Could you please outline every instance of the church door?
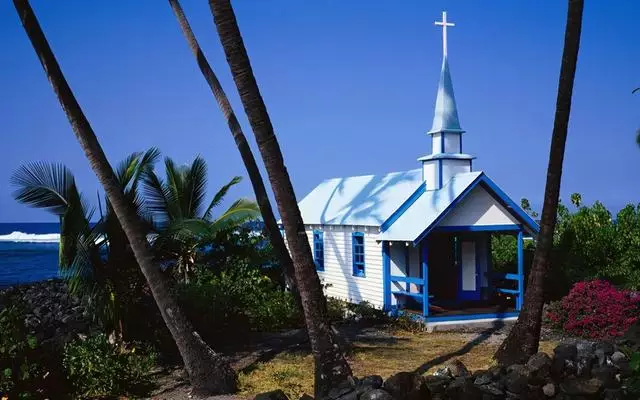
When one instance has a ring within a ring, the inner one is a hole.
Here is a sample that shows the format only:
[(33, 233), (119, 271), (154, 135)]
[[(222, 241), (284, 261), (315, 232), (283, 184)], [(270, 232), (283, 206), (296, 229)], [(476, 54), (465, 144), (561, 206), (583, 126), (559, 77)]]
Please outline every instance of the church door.
[(480, 300), (481, 295), (476, 247), (476, 240), (462, 240), (460, 246), (460, 269), (459, 292), (459, 300)]

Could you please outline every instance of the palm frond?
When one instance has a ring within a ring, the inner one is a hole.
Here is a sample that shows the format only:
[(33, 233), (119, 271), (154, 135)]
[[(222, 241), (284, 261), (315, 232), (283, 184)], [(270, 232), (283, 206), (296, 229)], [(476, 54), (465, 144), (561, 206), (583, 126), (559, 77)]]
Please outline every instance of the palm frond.
[(213, 222), (216, 230), (227, 229), (241, 224), (250, 220), (259, 219), (261, 216), (258, 204), (256, 202), (246, 199), (239, 199), (232, 204), (226, 211)]
[(224, 185), (214, 196), (203, 216), (204, 219), (208, 220), (211, 218), (211, 214), (214, 208), (218, 206), (221, 202), (228, 191), (231, 187), (241, 182), (242, 178), (240, 176), (236, 176), (231, 179), (231, 181)]
[(139, 183), (146, 172), (152, 171), (153, 167), (157, 161), (160, 156), (160, 152), (158, 148), (152, 147), (145, 152), (140, 158), (135, 172), (131, 183), (133, 191), (136, 191)]
[(173, 196), (167, 185), (161, 180), (153, 170), (144, 172), (142, 180), (143, 192), (146, 208), (153, 216), (154, 220), (161, 224), (166, 223), (170, 218), (171, 211), (173, 207)]
[(167, 211), (171, 219), (179, 219), (183, 218), (181, 205), (182, 203), (181, 198), (184, 192), (184, 177), (185, 173), (184, 168), (177, 166), (171, 158), (167, 157), (165, 159), (165, 166), (166, 180), (164, 183), (166, 186), (166, 197), (168, 205)]
[(141, 155), (141, 152), (135, 152), (130, 154), (123, 160), (117, 165), (115, 173), (118, 180), (124, 192), (128, 187), (135, 174)]
[(199, 218), (201, 209), (203, 204), (206, 193), (207, 171), (206, 161), (202, 157), (198, 156), (194, 160), (190, 166), (185, 170), (183, 192), (181, 200), (182, 208), (182, 218)]
[(19, 202), (33, 207), (45, 209), (54, 214), (60, 216), (64, 213), (69, 204), (70, 198), (80, 198), (77, 190), (72, 172), (65, 165), (58, 163), (36, 162), (30, 162), (19, 167), (12, 175), (10, 179), (10, 183), (18, 188), (13, 192), (13, 197)]

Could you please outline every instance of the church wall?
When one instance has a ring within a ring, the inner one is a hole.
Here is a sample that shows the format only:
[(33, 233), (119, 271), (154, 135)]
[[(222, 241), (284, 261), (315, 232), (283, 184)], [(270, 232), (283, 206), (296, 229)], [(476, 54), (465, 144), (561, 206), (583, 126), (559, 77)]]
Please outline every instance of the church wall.
[(426, 183), (427, 190), (434, 190), (439, 188), (439, 174), (440, 172), (437, 167), (438, 160), (431, 161), (427, 161), (423, 162), (423, 177)]
[(432, 154), (439, 153), (443, 153), (444, 149), (442, 147), (442, 142), (441, 138), (442, 134), (440, 133), (436, 133), (432, 135)]
[[(311, 246), (313, 243), (313, 229), (324, 231), (324, 271), (317, 271), (323, 285), (331, 285), (325, 289), (325, 293), (330, 296), (354, 303), (359, 303), (363, 301), (367, 301), (382, 309), (383, 302), (382, 255), (382, 244), (376, 241), (379, 233), (378, 227), (348, 226), (327, 226), (309, 225), (304, 227)], [(365, 264), (365, 277), (353, 277), (352, 252), (352, 232), (364, 232)]]
[(459, 160), (447, 159), (442, 161), (443, 185), (447, 183), (455, 174), (462, 173), (470, 172), (470, 164), (469, 160)]
[(439, 226), (469, 226), (474, 225), (478, 226), (485, 225), (510, 225), (519, 224), (519, 222), (481, 186), (477, 186), (455, 208), (452, 212), (443, 219)]
[(461, 148), (460, 143), (462, 134), (449, 133), (445, 135), (444, 143), (445, 142), (444, 148), (444, 153), (461, 153)]

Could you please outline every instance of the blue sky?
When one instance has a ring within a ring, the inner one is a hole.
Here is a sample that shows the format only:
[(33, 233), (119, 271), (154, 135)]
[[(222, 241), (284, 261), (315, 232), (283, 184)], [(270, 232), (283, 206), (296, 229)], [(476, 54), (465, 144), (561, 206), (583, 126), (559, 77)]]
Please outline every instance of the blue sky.
[[(431, 152), (426, 130), (430, 129), (441, 60), (441, 30), (432, 25), (444, 9), (456, 26), (449, 32), (449, 58), (461, 122), (465, 130), (464, 151), (478, 156), (473, 169), (482, 169), (514, 199), (528, 198), (538, 207), (543, 195), (567, 7), (564, 1), (407, 1), (392, 3), (380, 1), (273, 1), (245, 0), (234, 2), (240, 27), (299, 199), (325, 178), (416, 169), (418, 157)], [(245, 176), (245, 170), (222, 117), (186, 45), (167, 2), (154, 0), (97, 2), (32, 0), (33, 6), (64, 71), (113, 164), (129, 153), (156, 146), (179, 162), (189, 162), (199, 153), (209, 162), (211, 192), (235, 175)], [(639, 170), (640, 150), (635, 144), (635, 131), (640, 125), (640, 95), (632, 96), (630, 90), (640, 85), (640, 31), (637, 27), (640, 3), (629, 1), (587, 2), (566, 155), (562, 190), (564, 199), (577, 190), (587, 202), (599, 199), (614, 210), (640, 199)], [(0, 94), (0, 222), (56, 220), (46, 213), (14, 203), (8, 181), (12, 170), (29, 160), (62, 161), (74, 171), (81, 190), (94, 199), (99, 186), (74, 137), (21, 26), (11, 2), (0, 2)], [(247, 135), (254, 143), (214, 29), (206, 0), (182, 0), (197, 35), (241, 119)], [(247, 178), (229, 197), (253, 196)]]

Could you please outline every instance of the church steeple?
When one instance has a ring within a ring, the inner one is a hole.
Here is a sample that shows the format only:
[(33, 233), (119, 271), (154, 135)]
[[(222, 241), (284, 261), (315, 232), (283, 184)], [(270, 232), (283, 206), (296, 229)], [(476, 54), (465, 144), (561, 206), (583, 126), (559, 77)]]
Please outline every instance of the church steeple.
[(428, 133), (432, 134), (444, 132), (457, 133), (463, 133), (459, 121), (457, 108), (447, 56), (445, 55), (443, 59), (435, 106), (435, 110), (433, 122), (431, 129)]
[(422, 162), (423, 170), (423, 177), (426, 183), (427, 190), (438, 190), (456, 174), (471, 171), (472, 156), (462, 153), (462, 134), (465, 132), (460, 125), (448, 60), (447, 47), (447, 28), (456, 25), (447, 21), (447, 15), (444, 11), (442, 21), (436, 21), (435, 25), (442, 26), (443, 32), (443, 59), (435, 106), (435, 111), (432, 126), (428, 133), (432, 139), (432, 154), (417, 159)]

